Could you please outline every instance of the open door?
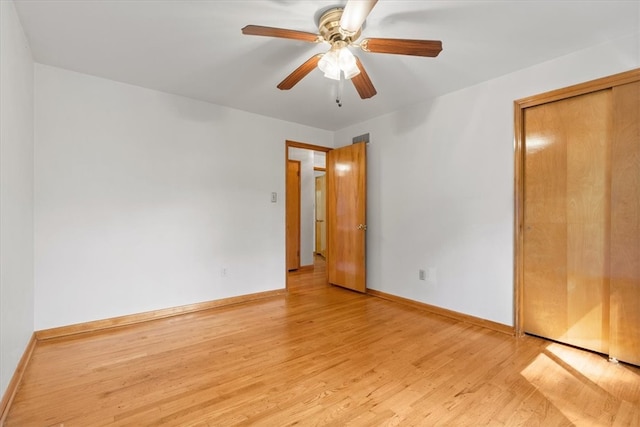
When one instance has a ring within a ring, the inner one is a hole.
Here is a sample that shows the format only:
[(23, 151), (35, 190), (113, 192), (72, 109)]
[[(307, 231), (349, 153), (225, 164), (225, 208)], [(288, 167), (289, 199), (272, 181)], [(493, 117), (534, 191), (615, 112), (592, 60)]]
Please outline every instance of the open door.
[(326, 165), (327, 173), (327, 261), (328, 279), (329, 283), (360, 292), (366, 292), (365, 255), (366, 213), (366, 143), (362, 142), (328, 152)]
[(286, 262), (288, 271), (300, 269), (300, 161), (288, 160), (287, 165), (287, 170), (286, 217), (286, 227), (287, 251)]

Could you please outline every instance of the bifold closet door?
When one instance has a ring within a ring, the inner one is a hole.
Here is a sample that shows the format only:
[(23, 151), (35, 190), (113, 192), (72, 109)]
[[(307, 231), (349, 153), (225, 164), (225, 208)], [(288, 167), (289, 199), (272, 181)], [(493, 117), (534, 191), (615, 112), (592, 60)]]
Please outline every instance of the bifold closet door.
[(609, 302), (610, 190), (610, 159), (612, 116), (612, 90), (603, 90), (529, 108), (524, 111), (525, 152), (524, 173), (524, 243), (523, 324), (525, 332), (608, 354), (609, 338)]
[(640, 365), (640, 82), (613, 87), (614, 122), (611, 156), (612, 171), (611, 186), (611, 318), (610, 356), (626, 362)]

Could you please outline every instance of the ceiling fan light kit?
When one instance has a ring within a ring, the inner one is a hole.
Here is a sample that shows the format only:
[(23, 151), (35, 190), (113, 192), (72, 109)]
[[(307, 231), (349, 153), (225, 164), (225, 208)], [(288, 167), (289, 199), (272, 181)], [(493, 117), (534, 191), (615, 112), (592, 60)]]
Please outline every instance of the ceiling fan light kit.
[(325, 53), (318, 62), (318, 68), (323, 72), (325, 77), (335, 80), (340, 80), (341, 76), (342, 71), (345, 79), (351, 79), (361, 72), (357, 66), (355, 57), (346, 46), (339, 46), (337, 42), (329, 52)]
[(371, 98), (377, 93), (360, 60), (349, 50), (349, 46), (360, 47), (364, 52), (396, 54), (429, 57), (436, 57), (442, 49), (441, 41), (379, 38), (369, 38), (362, 40), (359, 44), (355, 43), (360, 37), (365, 20), (378, 0), (348, 0), (344, 8), (334, 7), (327, 10), (322, 14), (318, 22), (319, 35), (301, 31), (253, 25), (247, 25), (242, 30), (242, 34), (284, 38), (313, 43), (325, 42), (331, 45), (330, 50), (323, 54), (314, 55), (283, 80), (277, 87), (282, 90), (289, 90), (316, 67), (320, 69), (327, 78), (340, 81), (344, 79), (351, 80), (362, 99)]

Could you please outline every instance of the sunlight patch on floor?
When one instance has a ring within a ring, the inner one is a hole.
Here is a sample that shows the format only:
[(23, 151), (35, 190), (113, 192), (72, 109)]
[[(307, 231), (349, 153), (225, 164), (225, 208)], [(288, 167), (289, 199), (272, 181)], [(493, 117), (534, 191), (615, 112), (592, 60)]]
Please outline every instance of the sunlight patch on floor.
[[(630, 390), (640, 388), (640, 376), (623, 364), (608, 363), (607, 356), (594, 354), (557, 343), (552, 343), (545, 349), (549, 354), (563, 364), (580, 372), (580, 375), (597, 385), (598, 387), (620, 399), (625, 400), (633, 398), (624, 394), (623, 390)], [(625, 371), (623, 376), (620, 375), (620, 370)]]
[[(607, 397), (602, 394), (609, 394), (587, 379), (581, 377), (554, 359), (548, 354), (543, 353), (538, 355), (521, 373), (538, 391), (572, 423), (582, 425), (611, 425), (611, 420), (602, 420), (597, 418), (602, 414), (599, 402), (590, 408), (589, 413), (585, 413), (575, 402), (587, 399), (595, 402), (608, 401)], [(578, 395), (568, 393), (568, 390), (581, 390)]]

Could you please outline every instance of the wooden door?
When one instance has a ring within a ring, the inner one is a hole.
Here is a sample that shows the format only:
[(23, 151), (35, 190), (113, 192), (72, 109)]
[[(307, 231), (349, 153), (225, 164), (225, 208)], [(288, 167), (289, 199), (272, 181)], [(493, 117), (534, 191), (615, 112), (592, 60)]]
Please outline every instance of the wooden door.
[(326, 174), (315, 178), (315, 192), (316, 196), (315, 201), (316, 240), (316, 245), (315, 252), (321, 256), (326, 257)]
[(287, 160), (286, 193), (286, 245), (287, 257), (286, 255), (287, 270), (297, 270), (300, 266), (300, 175), (301, 161)]
[(328, 239), (327, 256), (328, 279), (330, 283), (360, 292), (366, 292), (365, 255), (366, 209), (366, 144), (362, 142), (327, 152), (327, 235)]
[(608, 353), (609, 329), (609, 268), (610, 156), (612, 117), (612, 99), (609, 89), (528, 108), (524, 114), (525, 142), (524, 183), (524, 331), (530, 333), (603, 353)]
[(610, 301), (611, 319), (610, 356), (619, 360), (640, 365), (640, 82), (613, 87), (614, 125), (611, 158), (612, 171), (611, 186), (611, 297)]

